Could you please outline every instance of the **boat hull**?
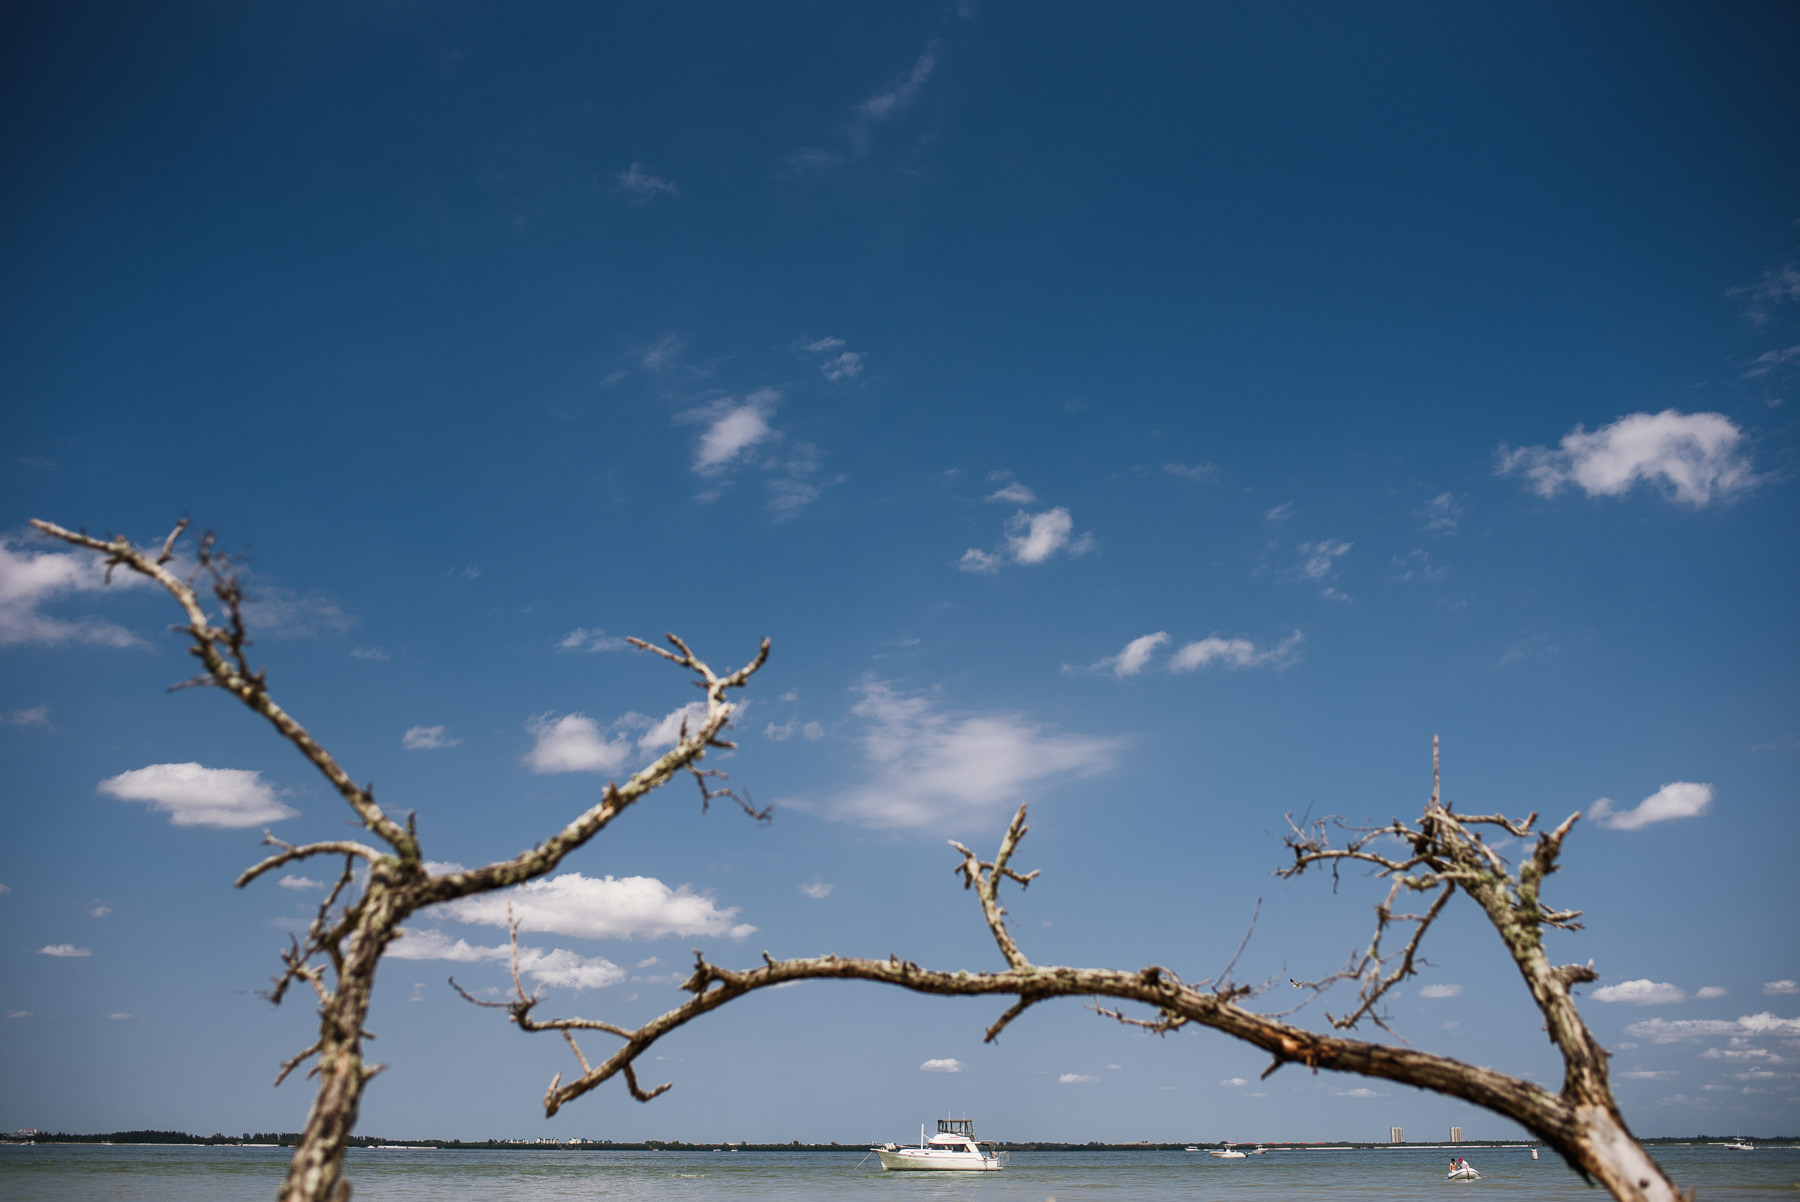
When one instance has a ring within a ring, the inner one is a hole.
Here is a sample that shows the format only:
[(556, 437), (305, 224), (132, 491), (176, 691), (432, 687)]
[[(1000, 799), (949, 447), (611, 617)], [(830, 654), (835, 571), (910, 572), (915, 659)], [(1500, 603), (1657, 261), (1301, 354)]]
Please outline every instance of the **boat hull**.
[(923, 1155), (913, 1150), (889, 1150), (877, 1148), (876, 1153), (884, 1170), (895, 1171), (996, 1171), (1004, 1166), (998, 1157), (982, 1157), (973, 1155), (936, 1153)]

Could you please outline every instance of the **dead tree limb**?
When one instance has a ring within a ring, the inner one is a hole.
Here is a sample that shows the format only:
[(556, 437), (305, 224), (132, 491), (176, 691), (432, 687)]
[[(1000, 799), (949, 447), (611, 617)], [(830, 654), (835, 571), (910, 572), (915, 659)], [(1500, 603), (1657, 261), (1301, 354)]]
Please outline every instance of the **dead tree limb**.
[[(674, 634), (667, 637), (675, 653), (632, 640), (686, 670), (706, 695), (705, 715), (683, 727), (676, 746), (622, 784), (608, 783), (598, 802), (532, 850), (474, 869), (439, 875), (428, 872), (412, 821), (397, 822), (378, 806), (371, 788), (358, 785), (327, 750), (270, 695), (264, 672), (251, 667), (243, 607), (248, 599), (235, 566), (210, 533), (200, 541), (193, 572), (185, 577), (170, 568), (185, 520), (156, 549), (139, 548), (123, 537), (101, 539), (35, 519), (39, 532), (103, 556), (109, 580), (117, 567), (142, 574), (164, 589), (180, 606), (186, 622), (176, 627), (205, 669), (185, 685), (221, 688), (266, 720), (330, 783), (384, 850), (347, 839), (296, 846), (265, 837), (279, 851), (247, 869), (235, 882), (242, 888), (278, 866), (321, 855), (344, 855), (345, 868), (305, 934), (282, 953), (283, 969), (266, 995), (278, 1004), (294, 982), (305, 982), (319, 999), (319, 1040), (282, 1064), (277, 1084), (311, 1057), (319, 1086), (279, 1197), (282, 1202), (348, 1202), (351, 1185), (342, 1172), (345, 1146), (357, 1120), (363, 1087), (382, 1067), (364, 1062), (365, 1024), (379, 960), (410, 915), (426, 905), (512, 886), (547, 874), (627, 809), (683, 771), (699, 779), (704, 801), (728, 797), (758, 817), (767, 817), (728, 789), (708, 789), (709, 772), (699, 767), (708, 750), (733, 747), (722, 735), (736, 709), (729, 694), (744, 687), (769, 656), (767, 639), (749, 663), (721, 676)], [(359, 863), (367, 875), (357, 887)], [(208, 592), (218, 614), (208, 611)]]
[[(1377, 908), (1376, 936), (1344, 973), (1309, 985), (1320, 990), (1334, 979), (1355, 979), (1362, 985), (1356, 1009), (1330, 1023), (1338, 1031), (1355, 1027), (1396, 984), (1416, 972), (1419, 941), (1456, 892), (1480, 904), (1518, 968), (1566, 1065), (1559, 1093), (1501, 1072), (1416, 1049), (1312, 1031), (1240, 1005), (1257, 991), (1232, 981), (1229, 968), (1215, 979), (1187, 985), (1162, 965), (1133, 970), (1035, 965), (1023, 954), (1007, 927), (997, 891), (1003, 878), (1025, 887), (1038, 873), (1019, 874), (1009, 864), (1027, 830), (1021, 805), (991, 863), (953, 842), (962, 860), (955, 870), (978, 895), (984, 919), (1008, 968), (995, 972), (938, 972), (891, 956), (884, 960), (833, 956), (776, 960), (765, 954), (763, 966), (737, 971), (708, 963), (699, 952), (683, 988), (690, 999), (636, 1029), (582, 1018), (537, 1019), (538, 998), (518, 987), (513, 1002), (500, 1004), (523, 1031), (559, 1031), (574, 1049), (582, 1072), (566, 1084), (558, 1073), (543, 1099), (547, 1116), (618, 1074), (635, 1098), (648, 1101), (672, 1086), (640, 1089), (633, 1068), (638, 1058), (667, 1034), (751, 992), (801, 980), (838, 979), (884, 983), (926, 995), (1011, 997), (1014, 1001), (985, 1033), (990, 1042), (1030, 1007), (1055, 998), (1106, 999), (1148, 1007), (1153, 1017), (1141, 1020), (1097, 1004), (1100, 1014), (1163, 1033), (1188, 1025), (1208, 1027), (1261, 1048), (1272, 1056), (1264, 1077), (1287, 1064), (1390, 1080), (1462, 1099), (1518, 1122), (1558, 1151), (1570, 1165), (1624, 1202), (1672, 1202), (1685, 1197), (1631, 1134), (1609, 1090), (1605, 1052), (1582, 1022), (1568, 990), (1573, 984), (1597, 979), (1591, 965), (1550, 966), (1541, 946), (1542, 928), (1578, 929), (1577, 911), (1544, 909), (1538, 895), (1578, 814), (1548, 832), (1534, 832), (1535, 813), (1520, 823), (1500, 815), (1455, 815), (1437, 792), (1434, 738), (1434, 791), (1419, 822), (1359, 831), (1343, 847), (1331, 844), (1328, 823), (1294, 825), (1287, 840), (1294, 860), (1278, 874), (1293, 877), (1315, 867), (1362, 863), (1390, 881), (1390, 893)], [(1522, 841), (1535, 841), (1517, 871), (1478, 835), (1480, 827), (1492, 827)], [(575, 1041), (576, 1032), (598, 1032), (622, 1041), (612, 1053), (594, 1064)], [(1395, 900), (1408, 891), (1433, 898), (1424, 914), (1396, 913)], [(1399, 951), (1385, 951), (1381, 936), (1396, 923), (1412, 924), (1413, 932)]]

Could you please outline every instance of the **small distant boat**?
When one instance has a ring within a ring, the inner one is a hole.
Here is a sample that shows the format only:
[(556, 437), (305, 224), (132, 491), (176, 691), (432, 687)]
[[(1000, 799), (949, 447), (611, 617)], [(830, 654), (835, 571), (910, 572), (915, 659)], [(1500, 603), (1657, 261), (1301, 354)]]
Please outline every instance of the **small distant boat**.
[(1741, 1136), (1737, 1136), (1732, 1140), (1719, 1145), (1729, 1150), (1740, 1151), (1756, 1151), (1755, 1145), (1748, 1142)]
[(1245, 1159), (1249, 1154), (1235, 1148), (1231, 1142), (1225, 1142), (1221, 1148), (1210, 1152), (1213, 1157), (1223, 1159)]
[(888, 1144), (872, 1147), (884, 1170), (953, 1171), (996, 1171), (1006, 1166), (1008, 1154), (994, 1150), (994, 1141), (976, 1141), (971, 1119), (939, 1119), (937, 1123), (937, 1133), (927, 1140), (922, 1126), (920, 1144), (916, 1147)]
[(1199, 1153), (1202, 1149), (1197, 1146), (1189, 1145), (1182, 1150), (1186, 1153)]
[(1478, 1180), (1481, 1176), (1476, 1170), (1465, 1161), (1460, 1161), (1448, 1172), (1446, 1180)]

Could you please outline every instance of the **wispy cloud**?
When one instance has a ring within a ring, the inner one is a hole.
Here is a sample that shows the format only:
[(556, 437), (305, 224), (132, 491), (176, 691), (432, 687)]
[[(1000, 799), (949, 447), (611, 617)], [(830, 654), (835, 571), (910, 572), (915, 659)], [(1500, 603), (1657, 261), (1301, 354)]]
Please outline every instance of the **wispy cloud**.
[(55, 958), (81, 958), (90, 957), (92, 953), (90, 949), (64, 943), (48, 945), (39, 949), (37, 953)]
[(252, 827), (296, 816), (298, 812), (282, 802), (257, 771), (206, 767), (192, 762), (151, 765), (119, 774), (99, 783), (96, 790), (122, 800), (147, 802), (152, 810), (169, 814), (172, 826), (199, 826), (226, 829)]
[(283, 586), (257, 585), (252, 581), (247, 589), (243, 615), (245, 627), (257, 636), (275, 638), (309, 638), (345, 632), (358, 624), (360, 619), (342, 609), (336, 602), (319, 593), (303, 594)]
[(1800, 344), (1783, 349), (1765, 352), (1749, 362), (1740, 378), (1758, 378), (1790, 363), (1800, 362)]
[(902, 694), (885, 682), (866, 682), (851, 713), (863, 723), (859, 735), (867, 779), (830, 799), (825, 810), (833, 817), (880, 828), (963, 828), (1015, 807), (1026, 790), (1065, 778), (1090, 776), (1109, 769), (1125, 741), (1055, 731), (1011, 711), (947, 714), (929, 697)]
[(1090, 1084), (1099, 1082), (1100, 1078), (1096, 1075), (1075, 1073), (1064, 1073), (1059, 1076), (1058, 1081), (1062, 1084)]
[(1591, 993), (1595, 1000), (1608, 1003), (1622, 1003), (1642, 1006), (1675, 1004), (1686, 1000), (1686, 992), (1673, 984), (1656, 982), (1646, 979), (1635, 979), (1597, 988)]
[(1338, 560), (1352, 549), (1354, 543), (1327, 539), (1297, 544), (1296, 548), (1299, 558), (1296, 571), (1303, 579), (1322, 582), (1334, 578), (1338, 573)]
[(1696, 998), (1704, 1000), (1726, 996), (1730, 993), (1726, 988), (1718, 986), (1705, 986), (1696, 991)]
[(403, 748), (409, 750), (427, 750), (451, 748), (458, 745), (463, 741), (459, 738), (450, 736), (446, 725), (435, 726), (415, 726), (408, 729), (403, 736)]
[(1191, 464), (1165, 463), (1161, 466), (1165, 474), (1196, 482), (1209, 481), (1216, 478), (1219, 470), (1216, 464), (1210, 463)]
[(46, 703), (31, 707), (12, 710), (0, 715), (0, 725), (37, 726), (54, 733), (54, 728), (49, 721), (48, 714), (49, 708)]
[(841, 474), (829, 478), (823, 474), (824, 452), (812, 443), (796, 443), (789, 456), (772, 464), (779, 472), (768, 481), (769, 497), (767, 507), (776, 523), (795, 519), (829, 487), (842, 482), (846, 478)]
[(1243, 638), (1226, 639), (1214, 636), (1188, 643), (1175, 653), (1169, 666), (1171, 672), (1187, 672), (1210, 666), (1221, 666), (1232, 670), (1267, 667), (1280, 671), (1298, 662), (1303, 635), (1298, 629), (1273, 646), (1258, 649), (1251, 640)]
[[(91, 615), (67, 620), (42, 613), (41, 607), (74, 593), (98, 592), (106, 587), (104, 563), (93, 555), (58, 552), (38, 552), (16, 547), (12, 539), (0, 537), (0, 645), (58, 646), (74, 642), (124, 648), (145, 645), (139, 637), (120, 626)], [(140, 587), (140, 579), (131, 573), (118, 573), (115, 582), (124, 587)]]
[(325, 885), (323, 881), (295, 874), (289, 874), (282, 877), (277, 883), (279, 887), (291, 891), (302, 892), (325, 889)]
[(714, 900), (684, 885), (672, 889), (657, 878), (645, 877), (589, 877), (579, 873), (566, 873), (492, 893), (471, 896), (431, 907), (428, 913), (469, 924), (507, 928), (509, 912), (521, 930), (587, 938), (635, 939), (667, 936), (728, 938), (741, 941), (758, 928), (734, 921), (740, 910), (736, 907), (720, 908)]
[(988, 502), (1007, 503), (1023, 506), (1032, 504), (1037, 501), (1036, 495), (1030, 488), (1019, 482), (1015, 481), (1006, 484), (983, 499)]
[(592, 628), (576, 627), (556, 643), (558, 651), (588, 653), (622, 650), (628, 645), (622, 637), (609, 636), (603, 628)]
[(887, 121), (909, 107), (936, 67), (939, 55), (939, 43), (934, 39), (927, 43), (910, 71), (877, 91), (858, 105), (856, 109), (857, 115), (867, 122)]
[(1783, 979), (1764, 983), (1761, 990), (1765, 995), (1776, 996), (1792, 996), (1800, 993), (1800, 982), (1790, 979)]
[(965, 1071), (966, 1065), (959, 1060), (954, 1058), (927, 1059), (919, 1067), (920, 1071), (936, 1073), (960, 1073)]
[(380, 662), (385, 662), (391, 659), (390, 654), (380, 646), (363, 646), (354, 648), (350, 653), (351, 657), (361, 659)]
[(1427, 999), (1441, 999), (1458, 997), (1463, 993), (1464, 987), (1459, 984), (1432, 984), (1421, 987), (1420, 996)]
[(1766, 325), (1774, 308), (1785, 302), (1800, 299), (1800, 268), (1789, 264), (1767, 270), (1755, 284), (1730, 288), (1726, 295), (1745, 296), (1750, 299), (1745, 315), (1753, 325), (1760, 327)]
[(835, 888), (833, 884), (815, 880), (814, 882), (801, 884), (799, 888), (804, 895), (815, 900), (822, 900), (831, 895)]
[(1277, 526), (1284, 524), (1292, 516), (1293, 508), (1293, 502), (1289, 501), (1270, 508), (1264, 514), (1265, 521)]
[(1464, 512), (1452, 493), (1442, 492), (1428, 502), (1423, 515), (1426, 520), (1424, 528), (1430, 532), (1444, 534), (1454, 534)]
[(682, 340), (674, 334), (667, 334), (643, 349), (639, 354), (639, 362), (643, 369), (654, 372), (662, 371), (675, 365), (679, 359), (683, 346)]
[(1766, 1011), (1754, 1015), (1742, 1016), (1735, 1020), (1680, 1020), (1650, 1019), (1631, 1024), (1624, 1029), (1626, 1037), (1664, 1044), (1728, 1036), (1800, 1038), (1800, 1018), (1786, 1019)]
[(1637, 830), (1656, 823), (1702, 815), (1711, 807), (1714, 798), (1713, 787), (1709, 784), (1677, 781), (1669, 783), (1631, 809), (1621, 811), (1611, 798), (1598, 798), (1588, 810), (1589, 820), (1602, 827), (1621, 830)]
[(1158, 649), (1170, 642), (1170, 637), (1164, 630), (1134, 638), (1116, 655), (1107, 657), (1091, 665), (1091, 670), (1110, 670), (1119, 678), (1137, 675), (1145, 668)]
[(1572, 485), (1591, 496), (1621, 496), (1640, 483), (1659, 490), (1667, 499), (1698, 507), (1725, 500), (1761, 482), (1740, 448), (1743, 433), (1727, 416), (1713, 412), (1684, 414), (1672, 409), (1655, 414), (1634, 413), (1592, 432), (1579, 425), (1554, 448), (1539, 446), (1512, 448), (1502, 443), (1497, 452), (1496, 473), (1523, 476), (1536, 494), (1549, 499)]
[(824, 357), (818, 368), (828, 381), (837, 382), (853, 380), (863, 372), (865, 352), (844, 350), (845, 340), (829, 336), (813, 340), (803, 339), (798, 343), (801, 350)]
[(625, 195), (633, 205), (643, 205), (663, 195), (679, 199), (680, 193), (676, 185), (645, 170), (639, 162), (633, 161), (628, 169), (615, 175), (616, 191)]

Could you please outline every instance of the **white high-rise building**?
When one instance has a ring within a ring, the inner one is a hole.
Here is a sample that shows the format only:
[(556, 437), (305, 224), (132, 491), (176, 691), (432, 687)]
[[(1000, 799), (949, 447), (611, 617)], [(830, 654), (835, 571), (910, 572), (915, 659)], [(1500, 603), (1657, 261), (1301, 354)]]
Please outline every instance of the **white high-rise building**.
[(1390, 1143), (1395, 1144), (1400, 1144), (1405, 1142), (1403, 1128), (1399, 1126), (1394, 1126), (1390, 1128)]
[(1459, 1126), (1450, 1126), (1449, 1142), (1456, 1144), (1463, 1142), (1463, 1129)]

